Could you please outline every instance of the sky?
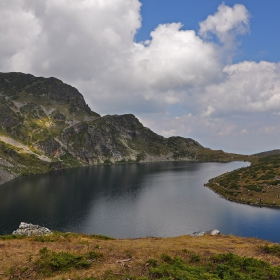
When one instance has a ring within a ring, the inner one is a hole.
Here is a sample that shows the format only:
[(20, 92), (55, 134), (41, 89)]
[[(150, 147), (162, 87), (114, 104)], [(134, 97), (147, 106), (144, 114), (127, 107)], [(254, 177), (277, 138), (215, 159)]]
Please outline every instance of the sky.
[(56, 77), (78, 89), (84, 96), (92, 110), (102, 115), (134, 113), (144, 125), (163, 136), (180, 136), (193, 138), (206, 147), (232, 152), (249, 154), (280, 148), (280, 30), (280, 1), (276, 0), (240, 1), (175, 0), (0, 0), (0, 72), (12, 71), (30, 73), (36, 76)]

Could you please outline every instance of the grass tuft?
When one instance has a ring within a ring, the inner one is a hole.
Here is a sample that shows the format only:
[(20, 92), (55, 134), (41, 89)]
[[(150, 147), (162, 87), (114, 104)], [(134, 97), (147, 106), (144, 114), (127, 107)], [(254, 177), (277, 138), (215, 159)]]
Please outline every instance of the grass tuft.
[(1, 236), (0, 234), (0, 240), (5, 240), (18, 239), (22, 239), (26, 237), (23, 235), (19, 235), (11, 234), (9, 235), (3, 235)]

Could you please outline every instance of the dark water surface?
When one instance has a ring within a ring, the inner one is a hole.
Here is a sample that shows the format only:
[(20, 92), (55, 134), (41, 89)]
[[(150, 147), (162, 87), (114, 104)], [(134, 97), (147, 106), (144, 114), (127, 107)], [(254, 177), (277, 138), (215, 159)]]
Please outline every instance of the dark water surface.
[(173, 162), (159, 163), (132, 164), (122, 165), (85, 167), (40, 175), (19, 178), (0, 186), (0, 234), (7, 234), (16, 229), (21, 221), (37, 224), (54, 230), (101, 234), (119, 238), (153, 236), (175, 236), (189, 234), (195, 231), (203, 231), (216, 228), (225, 234), (256, 237), (278, 242), (280, 241), (280, 210), (260, 208), (234, 203), (223, 199), (203, 185), (211, 178), (228, 171), (244, 166), (249, 164), (243, 162), (223, 163)]

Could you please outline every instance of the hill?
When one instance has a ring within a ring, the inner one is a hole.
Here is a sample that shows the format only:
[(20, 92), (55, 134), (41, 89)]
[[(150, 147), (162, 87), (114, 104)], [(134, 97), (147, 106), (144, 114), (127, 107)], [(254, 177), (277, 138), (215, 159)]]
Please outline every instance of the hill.
[(253, 156), (257, 156), (260, 157), (265, 156), (280, 155), (280, 149), (274, 149), (276, 150), (267, 151), (259, 153), (253, 154)]
[(0, 183), (4, 183), (15, 176), (46, 172), (52, 170), (89, 165), (134, 162), (194, 160), (207, 161), (221, 161), (244, 160), (246, 156), (226, 153), (220, 150), (216, 151), (205, 148), (196, 141), (190, 138), (176, 137), (165, 138), (144, 127), (133, 114), (117, 115), (107, 115), (102, 117), (97, 113), (92, 111), (86, 103), (81, 93), (73, 87), (55, 78), (34, 77), (33, 75), (20, 73), (0, 73)]

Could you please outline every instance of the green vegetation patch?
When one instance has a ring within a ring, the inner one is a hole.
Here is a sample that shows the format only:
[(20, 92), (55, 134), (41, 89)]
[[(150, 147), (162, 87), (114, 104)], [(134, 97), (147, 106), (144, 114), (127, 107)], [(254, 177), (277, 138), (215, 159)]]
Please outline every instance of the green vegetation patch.
[(147, 261), (141, 276), (132, 276), (134, 273), (120, 274), (115, 274), (111, 271), (107, 271), (102, 279), (127, 279), (144, 280), (153, 279), (170, 280), (174, 279), (179, 280), (217, 280), (221, 279), (230, 280), (266, 280), (268, 279), (273, 280), (280, 279), (280, 266), (274, 267), (266, 262), (252, 258), (240, 257), (230, 253), (225, 254), (218, 254), (214, 255), (209, 258), (203, 258), (200, 256), (192, 253), (186, 260), (179, 257), (175, 257), (173, 258), (163, 253), (161, 260), (151, 259)]
[(92, 251), (86, 254), (82, 255), (78, 254), (74, 254), (67, 252), (56, 252), (49, 250), (46, 247), (40, 250), (40, 257), (35, 263), (35, 268), (37, 273), (45, 275), (50, 275), (55, 272), (62, 271), (66, 271), (71, 268), (80, 269), (85, 269), (89, 268), (92, 264), (92, 262), (97, 260), (103, 257), (103, 255), (99, 253)]
[(107, 236), (101, 235), (97, 235), (93, 234), (88, 236), (90, 237), (90, 238), (102, 240), (113, 240), (115, 239)]
[(193, 254), (190, 255), (189, 259), (185, 260), (177, 257), (171, 258), (170, 256), (164, 255), (160, 264), (156, 260), (148, 261), (149, 269), (146, 278), (136, 278), (141, 279), (187, 279), (196, 280), (207, 279), (211, 280), (218, 279), (225, 279), (229, 280), (234, 279), (244, 279), (248, 280), (253, 279), (280, 279), (280, 267), (274, 267), (267, 263), (253, 258), (240, 257), (230, 253), (225, 254), (219, 254), (211, 256), (208, 260), (203, 260), (199, 255)]
[(261, 253), (264, 253), (274, 255), (278, 257), (280, 257), (280, 245), (274, 245), (268, 246), (270, 245), (264, 245), (266, 246), (261, 246), (260, 249)]
[(0, 240), (5, 240), (18, 239), (22, 239), (26, 237), (23, 235), (17, 235), (11, 234), (9, 235), (0, 235)]
[(34, 154), (20, 153), (21, 149), (5, 143), (1, 141), (0, 142), (0, 153), (1, 157), (7, 158), (11, 161), (16, 163), (15, 167), (12, 167), (11, 170), (16, 173), (20, 173), (23, 175), (27, 175), (46, 172), (49, 171), (49, 163), (42, 161), (35, 156)]

